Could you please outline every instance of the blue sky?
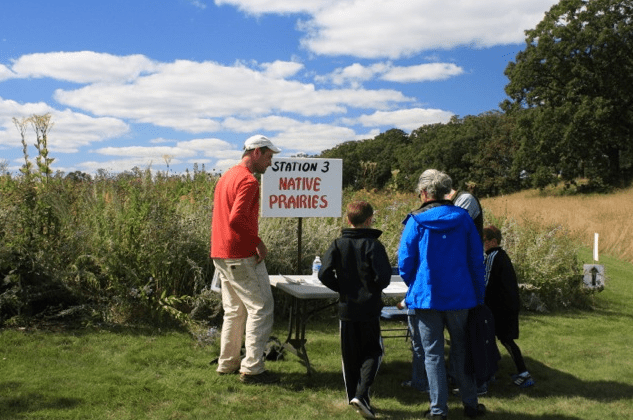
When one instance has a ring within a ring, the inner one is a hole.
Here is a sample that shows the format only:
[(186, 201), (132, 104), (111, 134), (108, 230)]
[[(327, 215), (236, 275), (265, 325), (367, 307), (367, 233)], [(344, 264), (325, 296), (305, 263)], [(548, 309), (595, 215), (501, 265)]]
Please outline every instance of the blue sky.
[[(99, 168), (115, 174), (135, 167), (164, 171), (180, 172), (204, 164), (207, 170), (223, 171), (239, 161), (244, 140), (255, 133), (267, 135), (283, 150), (282, 156), (319, 153), (344, 141), (368, 139), (394, 127), (409, 132), (423, 125), (448, 121), (453, 115), (464, 116), (495, 110), (506, 97), (504, 69), (524, 47), (524, 30), (533, 28), (556, 1), (550, 0), (123, 0), (94, 1), (60, 0), (24, 0), (4, 2), (0, 16), (0, 162), (15, 172), (24, 162), (20, 133), (12, 120), (49, 113), (54, 124), (48, 135), (49, 157), (54, 157), (53, 171), (95, 173)], [(36, 156), (34, 130), (26, 132), (30, 158)]]

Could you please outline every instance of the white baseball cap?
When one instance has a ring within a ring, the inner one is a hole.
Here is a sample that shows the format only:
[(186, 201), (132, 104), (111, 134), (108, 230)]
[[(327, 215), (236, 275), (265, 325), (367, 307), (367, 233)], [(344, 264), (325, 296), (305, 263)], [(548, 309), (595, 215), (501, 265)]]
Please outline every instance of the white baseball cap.
[(249, 137), (245, 142), (244, 146), (244, 150), (251, 150), (262, 147), (266, 147), (270, 149), (274, 153), (278, 153), (282, 150), (278, 148), (266, 137), (260, 134)]

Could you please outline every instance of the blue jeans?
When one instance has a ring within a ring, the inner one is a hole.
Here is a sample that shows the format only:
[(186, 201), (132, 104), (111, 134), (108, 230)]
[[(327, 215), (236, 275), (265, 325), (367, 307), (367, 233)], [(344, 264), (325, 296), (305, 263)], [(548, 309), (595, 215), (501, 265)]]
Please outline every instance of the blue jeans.
[(414, 389), (423, 392), (427, 392), (429, 388), (428, 380), (426, 375), (424, 350), (422, 346), (422, 340), (420, 334), (420, 329), (415, 327), (415, 316), (411, 314), (408, 318), (408, 324), (411, 335), (412, 355), (412, 377), (411, 384)]
[(465, 374), (464, 366), (466, 355), (466, 326), (468, 315), (468, 309), (451, 311), (421, 310), (417, 309), (413, 320), (415, 328), (419, 330), (423, 349), (425, 354), (424, 365), (426, 369), (429, 386), (430, 404), (431, 414), (448, 415), (448, 392), (447, 377), (444, 356), (444, 327), (448, 329), (451, 341), (451, 362), (454, 375), (460, 390), (463, 406), (476, 407), (478, 403), (476, 384), (474, 376)]

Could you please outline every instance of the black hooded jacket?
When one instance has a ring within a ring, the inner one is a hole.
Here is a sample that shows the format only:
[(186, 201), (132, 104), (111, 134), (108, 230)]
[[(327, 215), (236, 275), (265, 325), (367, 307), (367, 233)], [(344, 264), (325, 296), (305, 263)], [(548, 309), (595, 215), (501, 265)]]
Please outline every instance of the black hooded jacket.
[(377, 238), (383, 233), (379, 230), (368, 228), (349, 228), (342, 231), (342, 236), (334, 240), (324, 255), (319, 273), (319, 278), (324, 285), (339, 293), (339, 318), (344, 321), (364, 321), (375, 317), (379, 317), (383, 306), (382, 297), (382, 290), (389, 285), (391, 277), (391, 268), (387, 254), (383, 245)]

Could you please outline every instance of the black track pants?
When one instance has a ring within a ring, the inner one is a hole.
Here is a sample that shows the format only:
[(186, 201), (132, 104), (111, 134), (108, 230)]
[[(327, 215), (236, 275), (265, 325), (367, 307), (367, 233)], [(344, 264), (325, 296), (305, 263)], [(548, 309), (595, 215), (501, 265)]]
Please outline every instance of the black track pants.
[(340, 328), (342, 359), (342, 367), (348, 402), (352, 399), (362, 397), (369, 403), (369, 389), (373, 383), (380, 366), (384, 352), (380, 328), (380, 319), (376, 318), (368, 321), (340, 321)]

